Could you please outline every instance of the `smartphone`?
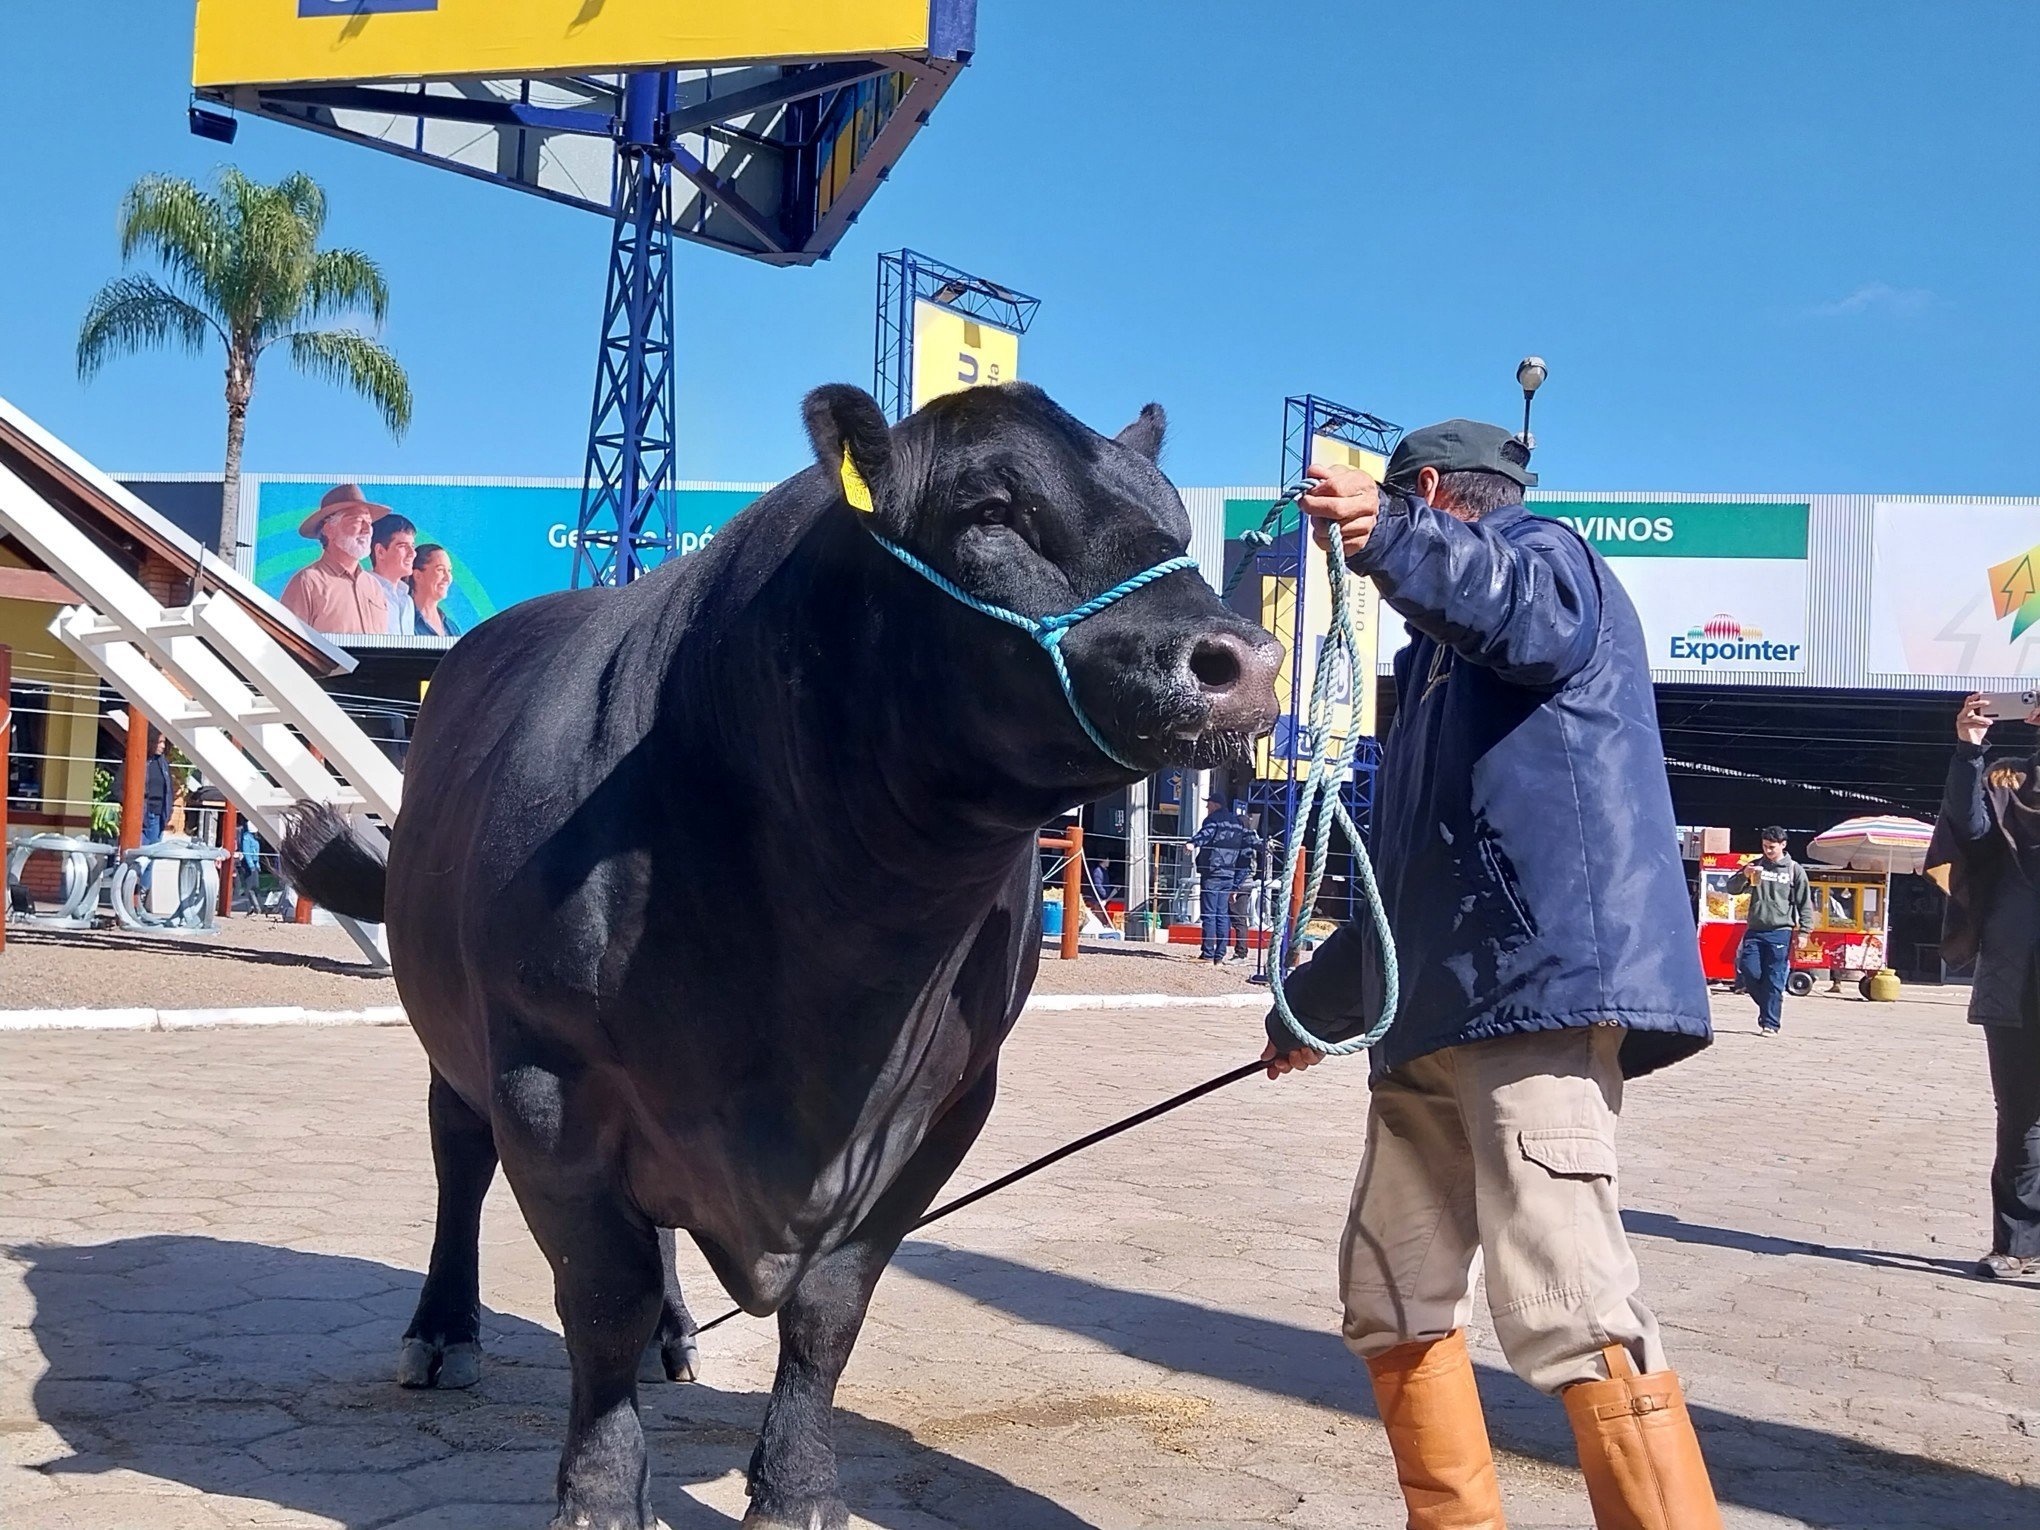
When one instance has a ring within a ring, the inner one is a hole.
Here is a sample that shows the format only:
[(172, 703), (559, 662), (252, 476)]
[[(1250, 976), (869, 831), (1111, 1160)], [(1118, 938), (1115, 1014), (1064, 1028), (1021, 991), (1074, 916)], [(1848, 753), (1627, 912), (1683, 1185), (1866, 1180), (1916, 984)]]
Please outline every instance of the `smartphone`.
[(2017, 691), (1986, 691), (1982, 693), (1987, 709), (1999, 720), (2022, 721), (2040, 711), (2040, 688)]

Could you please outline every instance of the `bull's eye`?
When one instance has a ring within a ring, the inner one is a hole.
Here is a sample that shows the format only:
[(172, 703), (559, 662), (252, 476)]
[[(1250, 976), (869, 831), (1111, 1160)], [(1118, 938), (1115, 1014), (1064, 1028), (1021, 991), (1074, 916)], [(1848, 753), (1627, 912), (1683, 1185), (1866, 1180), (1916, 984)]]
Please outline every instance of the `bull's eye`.
[(1010, 502), (1002, 500), (991, 500), (984, 503), (979, 509), (978, 516), (980, 523), (985, 525), (1010, 527), (1016, 523), (1016, 509)]

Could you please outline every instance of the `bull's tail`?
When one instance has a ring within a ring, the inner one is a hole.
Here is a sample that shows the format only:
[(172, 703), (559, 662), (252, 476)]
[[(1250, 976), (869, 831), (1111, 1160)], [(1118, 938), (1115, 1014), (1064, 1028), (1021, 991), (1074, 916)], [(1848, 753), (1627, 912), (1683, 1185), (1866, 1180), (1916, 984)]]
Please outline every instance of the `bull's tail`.
[(287, 811), (288, 826), (279, 854), (285, 878), (316, 904), (338, 914), (371, 923), (383, 922), (387, 874), (386, 849), (378, 836), (363, 833), (330, 804), (305, 801)]

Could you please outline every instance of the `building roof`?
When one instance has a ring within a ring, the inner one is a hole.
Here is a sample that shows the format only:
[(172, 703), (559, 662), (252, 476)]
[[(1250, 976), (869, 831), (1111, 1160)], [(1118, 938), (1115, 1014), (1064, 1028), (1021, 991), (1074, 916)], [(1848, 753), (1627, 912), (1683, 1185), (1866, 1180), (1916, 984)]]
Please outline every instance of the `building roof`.
[(274, 599), (131, 492), (46, 431), (4, 398), (0, 398), (0, 464), (27, 482), (33, 490), (139, 577), (150, 564), (171, 576), (178, 588), (168, 596), (158, 593), (167, 605), (189, 600), (194, 585), (232, 595), (264, 629), (313, 674), (322, 678), (352, 671), (356, 661), (329, 640), (310, 630)]

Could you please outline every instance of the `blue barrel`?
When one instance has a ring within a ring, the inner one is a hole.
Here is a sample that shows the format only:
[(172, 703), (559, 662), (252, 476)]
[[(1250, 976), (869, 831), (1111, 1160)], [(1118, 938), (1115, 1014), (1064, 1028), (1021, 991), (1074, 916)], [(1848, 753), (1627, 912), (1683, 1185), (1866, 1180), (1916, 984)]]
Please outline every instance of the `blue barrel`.
[(1060, 936), (1063, 928), (1063, 908), (1060, 899), (1052, 900), (1044, 897), (1042, 908), (1042, 918), (1043, 932), (1045, 936)]

